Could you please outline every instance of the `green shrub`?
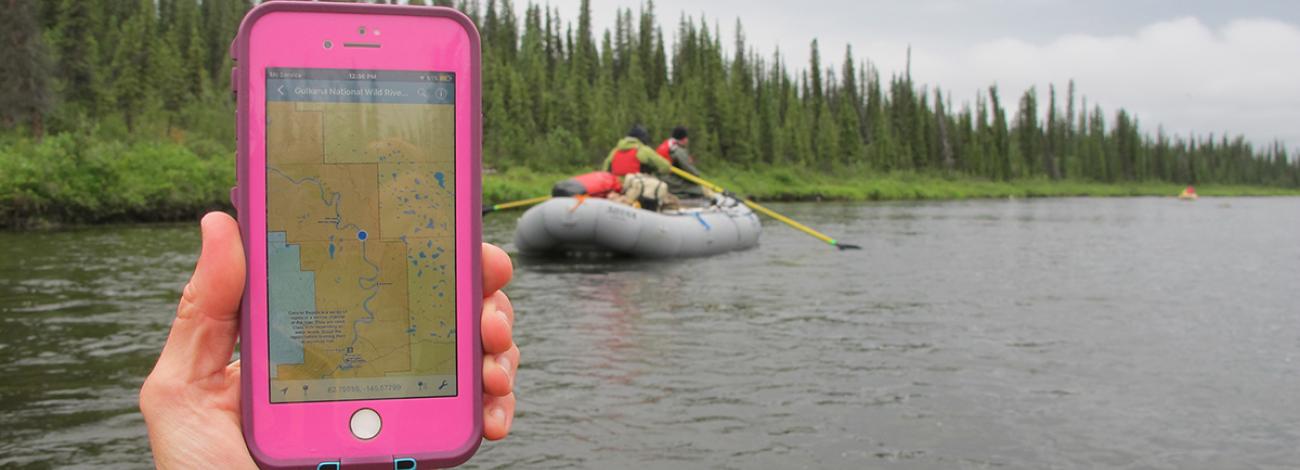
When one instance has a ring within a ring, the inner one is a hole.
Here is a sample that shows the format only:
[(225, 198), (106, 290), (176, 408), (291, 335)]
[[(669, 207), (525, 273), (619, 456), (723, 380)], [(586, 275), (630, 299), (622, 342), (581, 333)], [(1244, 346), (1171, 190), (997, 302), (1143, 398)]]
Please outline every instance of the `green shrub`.
[(173, 220), (198, 214), (207, 209), (228, 208), (228, 191), (234, 180), (233, 156), (216, 145), (197, 145), (199, 149), (213, 153), (201, 156), (185, 146), (171, 143), (143, 142), (130, 144), (114, 141), (97, 141), (89, 137), (65, 133), (50, 137), (39, 143), (23, 140), (6, 142), (0, 146), (0, 227), (21, 227), (46, 224)]

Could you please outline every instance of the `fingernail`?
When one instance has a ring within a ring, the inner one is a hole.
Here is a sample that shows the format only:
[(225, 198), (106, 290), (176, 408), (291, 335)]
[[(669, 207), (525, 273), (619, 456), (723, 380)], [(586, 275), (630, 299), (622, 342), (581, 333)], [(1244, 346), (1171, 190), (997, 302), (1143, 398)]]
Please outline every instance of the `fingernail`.
[(201, 235), (205, 235), (210, 229), (212, 222), (211, 220), (214, 219), (216, 212), (210, 212), (203, 216), (200, 220), (200, 229)]
[(495, 407), (491, 412), (491, 416), (496, 420), (500, 420), (504, 423), (505, 417), (505, 411), (500, 407)]
[(200, 252), (202, 252), (202, 242), (208, 237), (209, 225), (208, 218), (209, 217), (205, 216), (200, 219)]
[(508, 325), (513, 326), (510, 323), (508, 316), (502, 311), (497, 309), (496, 313), (500, 318), (500, 319)]

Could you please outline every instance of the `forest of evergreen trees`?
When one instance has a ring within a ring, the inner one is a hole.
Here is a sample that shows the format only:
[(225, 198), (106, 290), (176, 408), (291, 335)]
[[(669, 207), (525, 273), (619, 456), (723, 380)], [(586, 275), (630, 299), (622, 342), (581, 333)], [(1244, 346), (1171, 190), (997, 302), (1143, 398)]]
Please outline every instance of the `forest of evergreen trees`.
[[(530, 4), (521, 19), (509, 0), (461, 1), (455, 6), (476, 20), (482, 34), (484, 59), (485, 165), (498, 168), (572, 169), (596, 164), (632, 123), (643, 123), (660, 139), (677, 123), (691, 127), (693, 148), (705, 172), (764, 167), (793, 167), (829, 173), (920, 172), (998, 180), (1033, 178), (1085, 180), (1104, 182), (1145, 181), (1240, 184), (1300, 187), (1300, 162), (1279, 142), (1260, 149), (1238, 136), (1174, 135), (1140, 126), (1138, 118), (1122, 109), (1110, 113), (1078, 96), (1074, 84), (1023, 91), (1018, 100), (1006, 101), (993, 84), (972, 103), (954, 103), (948, 90), (914, 83), (908, 73), (885, 77), (847, 47), (839, 61), (824, 58), (817, 40), (811, 40), (811, 62), (805, 67), (788, 67), (779, 52), (763, 55), (747, 45), (740, 20), (726, 46), (716, 24), (682, 15), (672, 41), (667, 41), (650, 0), (639, 11), (621, 10), (612, 29), (597, 31), (585, 0), (575, 22), (566, 21), (559, 10)], [(9, 135), (77, 134), (106, 138), (196, 141), (232, 149), (233, 129), (227, 48), (245, 11), (251, 7), (249, 0), (0, 0), (10, 7), (0, 14), (0, 32), (10, 39), (0, 50), (0, 123)]]
[(233, 138), (233, 104), (228, 91), (231, 61), (226, 50), (243, 16), (251, 6), (246, 0), (124, 0), (102, 1), (66, 0), (4, 0), (9, 6), (0, 16), (0, 27), (13, 38), (0, 51), (0, 66), (4, 67), (0, 91), (0, 122), (9, 129), (19, 125), (37, 137), (49, 133), (77, 132), (112, 135), (114, 126), (135, 137), (157, 139), (156, 131), (176, 133), (192, 127), (227, 129)]

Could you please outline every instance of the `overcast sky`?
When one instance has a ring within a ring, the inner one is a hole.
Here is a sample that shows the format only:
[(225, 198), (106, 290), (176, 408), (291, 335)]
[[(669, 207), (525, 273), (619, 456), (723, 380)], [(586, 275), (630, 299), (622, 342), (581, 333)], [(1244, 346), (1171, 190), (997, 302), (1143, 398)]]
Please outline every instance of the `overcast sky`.
[[(939, 86), (951, 94), (954, 104), (971, 103), (977, 91), (997, 82), (1006, 102), (1017, 98), (1024, 89), (1036, 85), (1044, 109), (1048, 83), (1055, 83), (1063, 101), (1066, 82), (1073, 77), (1080, 93), (1110, 112), (1121, 106), (1137, 114), (1149, 132), (1159, 123), (1169, 132), (1224, 133), (1242, 134), (1259, 144), (1282, 138), (1291, 149), (1300, 146), (1300, 1), (1118, 0), (1067, 1), (1063, 0), (833, 0), (809, 1), (729, 0), (657, 0), (654, 6), (670, 42), (682, 12), (720, 25), (729, 49), (736, 18), (741, 19), (750, 44), (767, 57), (779, 46), (789, 65), (806, 68), (810, 40), (818, 37), (826, 65), (840, 66), (846, 44), (852, 44), (856, 55), (872, 61), (884, 76), (903, 71), (908, 44), (912, 46), (912, 73), (915, 81)], [(641, 0), (593, 0), (593, 18), (598, 31), (612, 27), (616, 8), (641, 9)], [(548, 0), (566, 20), (576, 22), (579, 0)], [(515, 0), (521, 16), (527, 0)]]

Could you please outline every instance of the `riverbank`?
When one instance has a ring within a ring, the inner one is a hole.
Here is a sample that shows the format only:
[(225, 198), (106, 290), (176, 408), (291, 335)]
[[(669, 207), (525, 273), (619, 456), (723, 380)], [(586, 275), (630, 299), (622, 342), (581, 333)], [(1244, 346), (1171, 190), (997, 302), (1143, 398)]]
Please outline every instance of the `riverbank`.
[[(1184, 189), (1183, 185), (1164, 182), (1133, 182), (1113, 184), (1073, 180), (1026, 179), (1009, 181), (991, 181), (963, 177), (953, 178), (913, 173), (867, 173), (829, 174), (815, 171), (791, 169), (753, 170), (730, 169), (711, 172), (705, 178), (739, 194), (761, 200), (796, 201), (840, 200), (847, 201), (929, 200), (1058, 197), (1175, 197)], [(484, 179), (484, 204), (505, 202), (549, 194), (551, 186), (557, 181), (582, 171), (541, 173), (526, 169), (514, 169), (486, 175)], [(1257, 186), (1214, 185), (1197, 185), (1197, 191), (1201, 196), (1216, 197), (1300, 196), (1300, 188), (1284, 188)]]
[[(20, 143), (0, 146), (0, 229), (37, 229), (89, 224), (191, 220), (210, 210), (230, 210), (229, 189), (234, 184), (234, 164), (228, 150), (215, 145), (144, 142), (129, 143), (80, 140), (67, 134), (48, 138), (40, 144)], [(707, 178), (738, 193), (761, 200), (802, 201), (831, 200), (864, 201), (986, 198), (1175, 196), (1183, 185), (1161, 182), (1138, 182), (1113, 184), (1068, 180), (1027, 179), (1004, 182), (911, 173), (829, 172), (795, 169), (763, 170), (708, 168)], [(483, 189), (485, 205), (547, 195), (555, 182), (586, 170), (575, 169), (541, 172), (521, 167), (485, 171)], [(1300, 196), (1300, 189), (1254, 186), (1202, 185), (1196, 187), (1201, 196)]]
[(204, 211), (229, 208), (229, 190), (234, 180), (234, 162), (227, 149), (210, 141), (194, 141), (183, 144), (165, 141), (145, 141), (128, 143), (102, 140), (67, 133), (49, 137), (37, 144), (29, 141), (0, 142), (0, 229), (37, 229), (63, 226), (123, 222), (152, 222), (197, 219)]

